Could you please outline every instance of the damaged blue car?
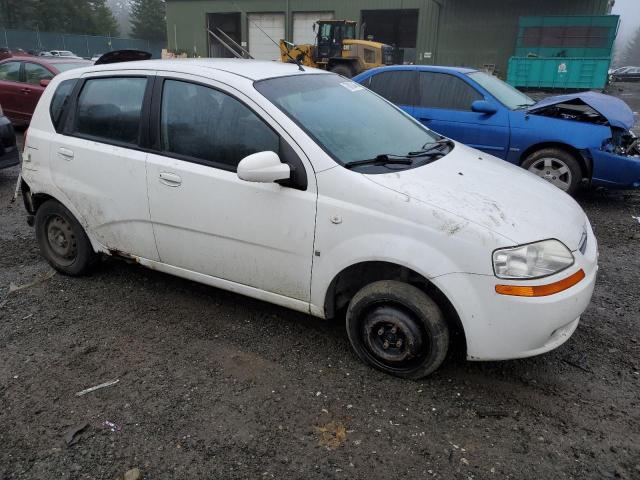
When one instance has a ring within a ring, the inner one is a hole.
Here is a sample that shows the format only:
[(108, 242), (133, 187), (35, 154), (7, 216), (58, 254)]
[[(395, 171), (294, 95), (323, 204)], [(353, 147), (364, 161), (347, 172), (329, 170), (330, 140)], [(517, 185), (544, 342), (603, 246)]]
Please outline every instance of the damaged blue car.
[(474, 69), (430, 66), (394, 66), (368, 70), (353, 79), (394, 103), (430, 129), (448, 137), (525, 168), (572, 195), (582, 183), (611, 188), (640, 188), (640, 143), (632, 131), (634, 124), (634, 114), (625, 102), (617, 98), (593, 92), (586, 92), (550, 97), (538, 102), (495, 77)]

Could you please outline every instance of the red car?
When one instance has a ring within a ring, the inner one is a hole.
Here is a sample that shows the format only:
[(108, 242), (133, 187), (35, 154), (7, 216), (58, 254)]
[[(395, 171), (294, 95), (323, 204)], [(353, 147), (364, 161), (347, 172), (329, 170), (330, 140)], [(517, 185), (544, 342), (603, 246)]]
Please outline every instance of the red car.
[(40, 97), (45, 88), (52, 78), (59, 73), (70, 69), (91, 66), (93, 62), (77, 59), (47, 58), (31, 56), (14, 56), (0, 61), (0, 103), (6, 116), (15, 124), (28, 124)]

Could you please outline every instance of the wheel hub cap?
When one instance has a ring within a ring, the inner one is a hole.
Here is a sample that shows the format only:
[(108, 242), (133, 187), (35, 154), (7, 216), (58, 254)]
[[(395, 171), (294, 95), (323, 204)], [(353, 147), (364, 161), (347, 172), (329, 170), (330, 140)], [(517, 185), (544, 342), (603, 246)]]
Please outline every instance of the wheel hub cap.
[(71, 226), (66, 220), (59, 216), (54, 216), (49, 221), (47, 225), (47, 236), (48, 242), (52, 250), (56, 255), (65, 259), (71, 259), (75, 257), (77, 252), (77, 247)]
[(411, 360), (421, 353), (423, 346), (422, 334), (410, 315), (398, 309), (386, 306), (381, 306), (372, 311), (365, 320), (363, 333), (366, 346), (372, 354), (387, 363), (397, 364)]
[(563, 161), (556, 158), (542, 158), (537, 160), (530, 166), (528, 170), (551, 183), (564, 191), (568, 190), (572, 182), (572, 175), (570, 170), (566, 164)]

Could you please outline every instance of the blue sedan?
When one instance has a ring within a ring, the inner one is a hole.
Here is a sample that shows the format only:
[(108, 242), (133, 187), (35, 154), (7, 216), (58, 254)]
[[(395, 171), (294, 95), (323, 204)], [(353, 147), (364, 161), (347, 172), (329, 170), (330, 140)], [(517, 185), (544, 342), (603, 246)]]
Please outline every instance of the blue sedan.
[(364, 72), (353, 79), (394, 103), (429, 128), (443, 135), (525, 168), (572, 194), (584, 180), (595, 186), (614, 188), (640, 188), (640, 149), (638, 140), (631, 130), (634, 124), (634, 115), (625, 102), (614, 97), (592, 92), (587, 92), (550, 97), (538, 102), (495, 77), (474, 69), (430, 66), (394, 66), (374, 69)]

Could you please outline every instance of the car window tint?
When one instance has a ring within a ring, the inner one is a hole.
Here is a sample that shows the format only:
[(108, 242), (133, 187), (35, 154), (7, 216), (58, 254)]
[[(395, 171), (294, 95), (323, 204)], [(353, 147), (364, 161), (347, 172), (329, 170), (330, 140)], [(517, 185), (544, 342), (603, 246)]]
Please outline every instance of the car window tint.
[(481, 94), (463, 80), (453, 75), (431, 72), (420, 72), (419, 79), (420, 97), (421, 95), (420, 106), (428, 108), (437, 108), (457, 110), (471, 110), (471, 105), (474, 101), (484, 99)]
[(234, 171), (241, 159), (248, 155), (262, 151), (279, 152), (279, 136), (272, 130), (246, 106), (236, 99), (215, 89), (180, 81), (168, 80), (164, 83), (162, 100), (161, 121), (161, 135), (162, 149), (167, 152), (182, 155), (209, 162)]
[(31, 63), (25, 63), (25, 70), (26, 82), (30, 84), (39, 85), (41, 80), (48, 80), (52, 79), (54, 75), (50, 71), (43, 67), (43, 66)]
[(71, 94), (76, 83), (76, 79), (69, 79), (71, 80), (66, 80), (60, 83), (53, 96), (50, 106), (50, 113), (51, 119), (56, 130), (58, 132), (62, 131), (61, 119), (66, 108)]
[(145, 78), (120, 77), (122, 78), (103, 78), (87, 80), (82, 89), (78, 101), (75, 133), (103, 139), (120, 143), (134, 144), (138, 143), (142, 105), (147, 81)]
[(0, 80), (7, 81), (20, 82), (20, 62), (8, 62), (6, 63), (0, 64)]
[(415, 105), (417, 96), (416, 91), (415, 73), (411, 71), (389, 71), (379, 73), (371, 77), (368, 87), (372, 90), (393, 103), (399, 105)]

